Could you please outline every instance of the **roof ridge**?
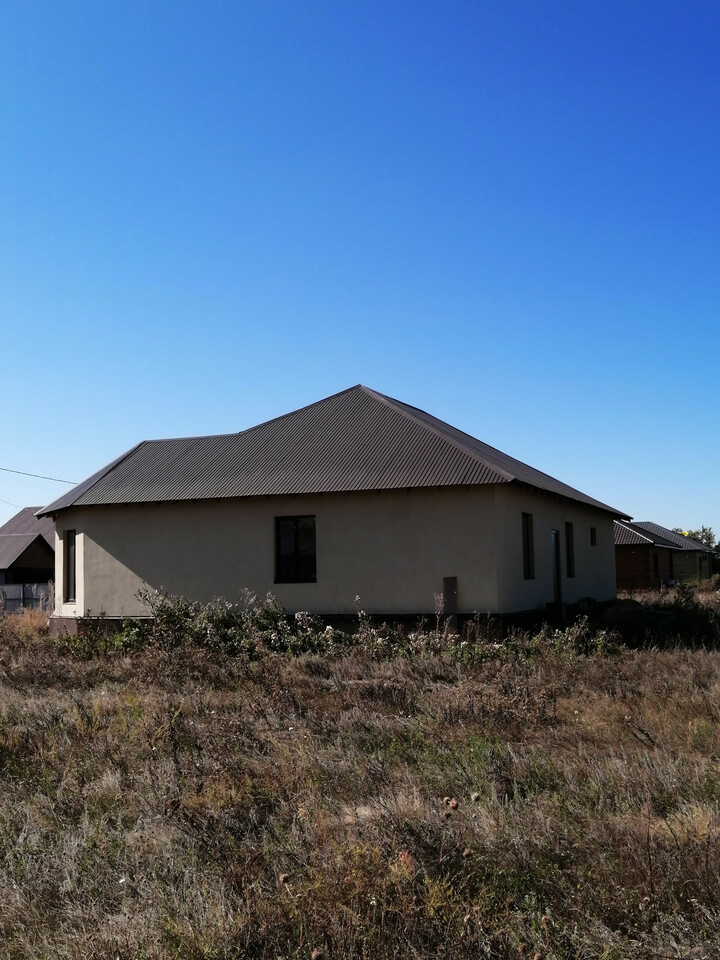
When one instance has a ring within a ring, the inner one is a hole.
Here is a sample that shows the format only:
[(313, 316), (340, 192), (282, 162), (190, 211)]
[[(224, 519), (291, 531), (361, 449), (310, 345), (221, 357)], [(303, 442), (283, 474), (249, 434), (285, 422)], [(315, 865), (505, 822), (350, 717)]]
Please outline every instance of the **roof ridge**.
[[(0, 534), (0, 543), (11, 547), (12, 553), (9, 553), (3, 557), (1, 562), (8, 566), (15, 562), (21, 555), (39, 539), (43, 542), (50, 551), (54, 549), (48, 542), (42, 533), (36, 531), (35, 533), (17, 534)], [(7, 568), (3, 565), (3, 569)]]
[[(216, 436), (235, 436), (246, 434), (275, 422), (281, 421), (307, 410), (325, 403), (331, 400), (356, 390), (370, 390), (361, 384), (357, 384), (314, 402), (259, 423), (240, 431), (230, 434), (225, 435), (221, 434)], [(191, 439), (201, 439), (199, 437)], [(372, 393), (375, 391), (368, 391)]]
[(73, 506), (284, 494), (496, 484), (511, 483), (549, 492), (624, 518), (621, 512), (499, 450), (426, 411), (357, 383), (339, 392), (235, 433), (143, 441), (36, 514), (43, 517)]
[(672, 536), (676, 536), (670, 531), (658, 524), (650, 524), (658, 529), (656, 530), (641, 526), (636, 521), (628, 524), (641, 535), (648, 533), (652, 536), (651, 542), (657, 546), (675, 550), (683, 549), (678, 544), (674, 542), (662, 533), (657, 532), (657, 530), (665, 531)]
[(413, 415), (410, 411), (416, 411), (431, 420), (444, 425), (455, 434), (460, 434), (470, 440), (472, 444), (478, 444), (497, 455), (500, 460), (511, 460), (523, 467), (532, 470), (535, 474), (552, 482), (561, 484), (570, 491), (581, 493), (580, 491), (550, 474), (531, 466), (515, 457), (503, 452), (489, 444), (421, 409), (360, 385), (366, 391), (373, 394), (427, 429), (459, 450), (467, 454), (485, 467), (489, 466), (498, 473), (506, 477), (509, 482), (515, 482), (532, 487), (540, 486), (529, 480), (518, 479), (517, 473), (511, 473), (498, 463), (474, 449), (470, 444), (466, 444), (425, 422), (420, 418)]
[(641, 532), (634, 528), (633, 524), (625, 521), (615, 520), (614, 521), (616, 524), (623, 527), (631, 533), (633, 533), (638, 536), (645, 540), (652, 545), (653, 542), (651, 538), (646, 535), (647, 531)]
[[(426, 423), (423, 419), (414, 415), (412, 411), (416, 411), (424, 416), (444, 425), (454, 432), (463, 434), (476, 443), (483, 443), (475, 438), (418, 407), (403, 402), (373, 390), (360, 384), (360, 388), (404, 416), (449, 444), (456, 449), (468, 455), (475, 461), (487, 466), (488, 462), (476, 451), (431, 424)], [(492, 468), (506, 477), (508, 481), (516, 480), (515, 476), (493, 462)]]
[[(705, 552), (714, 552), (712, 548), (705, 544), (665, 527), (652, 521), (635, 521), (640, 526), (646, 528), (650, 528), (654, 527), (664, 532), (661, 534), (656, 534), (672, 542), (669, 538), (674, 538), (681, 549), (691, 549), (695, 548)], [(685, 544), (691, 545), (686, 548)]]
[(0, 531), (0, 537), (12, 537), (43, 536), (42, 532), (36, 531), (37, 532), (17, 533), (8, 533)]
[(293, 415), (355, 390), (361, 388), (365, 389), (362, 384), (357, 384), (322, 399), (271, 418), (240, 430), (218, 433), (213, 433), (177, 436), (178, 437), (148, 438), (141, 442), (159, 444), (176, 442), (185, 440), (190, 441), (240, 436), (246, 434), (277, 421), (283, 420)]

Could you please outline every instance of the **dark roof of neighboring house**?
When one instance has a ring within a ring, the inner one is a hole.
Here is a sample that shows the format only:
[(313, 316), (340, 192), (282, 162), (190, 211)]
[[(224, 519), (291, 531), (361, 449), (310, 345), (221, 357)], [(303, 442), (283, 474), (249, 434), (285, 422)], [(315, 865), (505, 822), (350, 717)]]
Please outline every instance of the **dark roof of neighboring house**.
[(410, 488), (508, 483), (527, 485), (621, 517), (625, 514), (491, 447), (423, 411), (359, 385), (237, 434), (142, 442), (39, 512), (41, 516), (53, 514), (70, 507), (183, 500), (316, 493), (369, 491)]
[(51, 517), (36, 517), (40, 507), (25, 507), (0, 527), (0, 536), (9, 535), (29, 535), (33, 537), (40, 533), (54, 551), (55, 546), (55, 526)]
[(715, 551), (706, 545), (679, 534), (674, 533), (673, 531), (651, 522), (642, 522), (636, 521), (634, 526), (651, 533), (654, 536), (663, 538), (679, 549), (688, 551), (699, 551), (712, 553)]
[(44, 549), (51, 551), (50, 556), (54, 553), (45, 539), (40, 533), (33, 534), (0, 534), (0, 570), (7, 570), (35, 541), (39, 539)]
[(616, 546), (648, 546), (652, 545), (675, 550), (682, 549), (674, 543), (662, 536), (653, 533), (649, 530), (641, 528), (637, 525), (629, 522), (615, 520), (614, 525), (614, 542)]

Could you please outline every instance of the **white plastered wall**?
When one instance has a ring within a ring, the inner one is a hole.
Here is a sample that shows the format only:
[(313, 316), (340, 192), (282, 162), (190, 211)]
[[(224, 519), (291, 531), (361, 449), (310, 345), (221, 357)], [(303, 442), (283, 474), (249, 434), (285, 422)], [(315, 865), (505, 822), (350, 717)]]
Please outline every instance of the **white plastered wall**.
[[(66, 529), (77, 530), (77, 604), (62, 604), (62, 549), (57, 550), (58, 616), (103, 612), (109, 616), (141, 615), (147, 611), (136, 596), (144, 585), (206, 602), (216, 595), (237, 602), (246, 588), (260, 597), (271, 591), (289, 612), (301, 610), (327, 614), (356, 612), (355, 596), (367, 612), (381, 614), (433, 614), (445, 577), (458, 577), (458, 613), (497, 611), (495, 499), (493, 486), (288, 497), (266, 497), (237, 500), (72, 509), (57, 516), (58, 540)], [(317, 583), (274, 584), (274, 520), (275, 516), (316, 515), (317, 555)]]

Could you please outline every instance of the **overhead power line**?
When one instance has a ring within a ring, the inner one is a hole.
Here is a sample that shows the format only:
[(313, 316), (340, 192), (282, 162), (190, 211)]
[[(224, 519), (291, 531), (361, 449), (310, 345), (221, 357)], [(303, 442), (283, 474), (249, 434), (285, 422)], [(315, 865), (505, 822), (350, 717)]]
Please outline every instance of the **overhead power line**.
[(76, 481), (69, 481), (36, 474), (12, 469), (8, 468), (0, 467), (0, 471), (9, 472), (15, 474), (36, 478), (67, 484), (74, 485)]

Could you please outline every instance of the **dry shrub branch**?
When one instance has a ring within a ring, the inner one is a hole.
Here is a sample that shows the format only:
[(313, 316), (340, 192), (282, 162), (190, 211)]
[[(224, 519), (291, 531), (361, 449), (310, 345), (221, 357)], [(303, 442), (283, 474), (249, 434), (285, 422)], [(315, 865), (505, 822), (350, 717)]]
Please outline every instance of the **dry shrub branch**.
[(720, 654), (701, 647), (621, 648), (615, 636), (582, 621), (567, 630), (499, 636), (496, 627), (480, 621), (456, 638), (439, 625), (405, 634), (360, 617), (357, 631), (345, 637), (302, 618), (289, 625), (272, 605), (241, 625), (229, 610), (164, 610), (167, 634), (159, 621), (141, 638), (130, 623), (119, 637), (53, 641), (30, 618), (5, 617), (0, 623), (0, 940), (2, 958), (177, 958), (511, 958), (708, 958), (720, 955)]

